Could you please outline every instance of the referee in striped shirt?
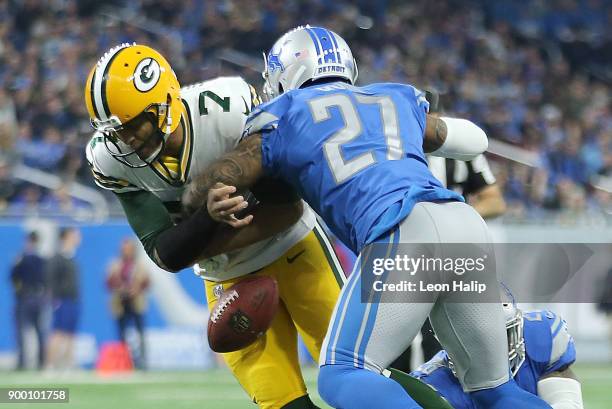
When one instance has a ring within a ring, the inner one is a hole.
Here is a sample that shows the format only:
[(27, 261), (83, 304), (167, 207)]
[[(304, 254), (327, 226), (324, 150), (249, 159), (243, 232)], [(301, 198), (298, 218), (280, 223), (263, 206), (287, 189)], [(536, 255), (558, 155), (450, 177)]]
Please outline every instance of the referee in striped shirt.
[(506, 206), (502, 193), (489, 166), (488, 162), (484, 155), (481, 154), (471, 161), (466, 162), (438, 157), (428, 157), (429, 167), (434, 176), (443, 183), (446, 187), (463, 195), (471, 206), (473, 206), (484, 219), (492, 218), (501, 215), (505, 212)]
[[(506, 209), (506, 205), (499, 187), (484, 155), (480, 154), (475, 159), (465, 162), (456, 160), (430, 156), (428, 157), (429, 167), (433, 175), (446, 187), (464, 196), (469, 204), (485, 219), (491, 218), (502, 215)], [(439, 94), (434, 91), (426, 91), (426, 97), (430, 104), (430, 113), (440, 113), (442, 109), (439, 103)]]

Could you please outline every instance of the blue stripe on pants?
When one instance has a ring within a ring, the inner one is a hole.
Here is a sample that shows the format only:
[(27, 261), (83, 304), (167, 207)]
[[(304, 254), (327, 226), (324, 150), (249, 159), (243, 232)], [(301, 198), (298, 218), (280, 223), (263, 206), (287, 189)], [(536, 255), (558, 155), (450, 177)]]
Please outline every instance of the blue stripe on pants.
[[(380, 292), (373, 292), (370, 290), (371, 309), (367, 320), (363, 338), (358, 346), (357, 357), (357, 361), (356, 363), (358, 367), (363, 368), (364, 366), (366, 348), (370, 339), (376, 321), (379, 303), (382, 295)], [(390, 236), (392, 243), (391, 247), (387, 254), (384, 255), (385, 258), (393, 258), (397, 252), (399, 239), (399, 229), (397, 229)], [(388, 273), (384, 273), (381, 277), (381, 281), (385, 283), (389, 275)]]
[[(376, 255), (372, 255), (372, 247), (368, 247), (362, 254), (353, 273), (344, 287), (339, 302), (326, 351), (325, 364), (343, 363), (360, 367), (364, 366), (364, 354), (372, 331), (376, 321), (376, 315), (381, 295), (377, 293), (371, 294), (371, 303), (362, 303), (362, 286), (361, 265), (371, 265), (370, 260)], [(378, 240), (376, 251), (378, 257), (392, 257), (397, 248), (399, 233), (395, 230)], [(387, 275), (382, 275), (381, 281), (385, 281)], [(389, 242), (390, 247), (382, 245)]]

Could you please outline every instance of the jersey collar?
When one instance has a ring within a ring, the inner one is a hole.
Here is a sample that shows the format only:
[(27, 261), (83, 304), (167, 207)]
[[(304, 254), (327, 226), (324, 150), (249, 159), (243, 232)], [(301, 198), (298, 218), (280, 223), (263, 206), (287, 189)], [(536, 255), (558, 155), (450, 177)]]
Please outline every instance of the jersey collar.
[(190, 111), (185, 100), (181, 100), (182, 104), (181, 109), (181, 119), (180, 119), (184, 134), (183, 140), (179, 157), (179, 171), (178, 175), (172, 175), (168, 170), (168, 168), (158, 161), (154, 162), (151, 167), (157, 175), (170, 185), (178, 187), (184, 185), (187, 179), (192, 159), (193, 145), (193, 129)]

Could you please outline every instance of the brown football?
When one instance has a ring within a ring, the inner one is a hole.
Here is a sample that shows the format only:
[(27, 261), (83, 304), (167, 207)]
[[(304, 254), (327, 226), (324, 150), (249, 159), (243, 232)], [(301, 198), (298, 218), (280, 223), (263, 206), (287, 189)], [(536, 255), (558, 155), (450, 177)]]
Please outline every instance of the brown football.
[(278, 285), (275, 279), (267, 276), (253, 276), (242, 280), (224, 291), (210, 312), (208, 323), (208, 342), (213, 351), (222, 353), (235, 351), (243, 348), (255, 342), (270, 326), (277, 310), (279, 300)]

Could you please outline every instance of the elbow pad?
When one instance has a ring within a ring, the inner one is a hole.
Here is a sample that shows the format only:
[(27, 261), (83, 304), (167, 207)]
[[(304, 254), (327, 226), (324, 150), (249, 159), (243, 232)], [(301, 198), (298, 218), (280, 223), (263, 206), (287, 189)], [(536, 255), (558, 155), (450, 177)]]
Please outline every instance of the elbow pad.
[(488, 142), (486, 134), (482, 129), (472, 122), (468, 120), (456, 118), (440, 117), (445, 122), (447, 129), (447, 134), (446, 139), (442, 146), (430, 155), (465, 161), (468, 161), (473, 159), (488, 148)]
[(538, 381), (537, 388), (538, 396), (552, 406), (553, 409), (583, 409), (583, 403), (580, 383), (576, 380), (570, 378), (552, 377)]

